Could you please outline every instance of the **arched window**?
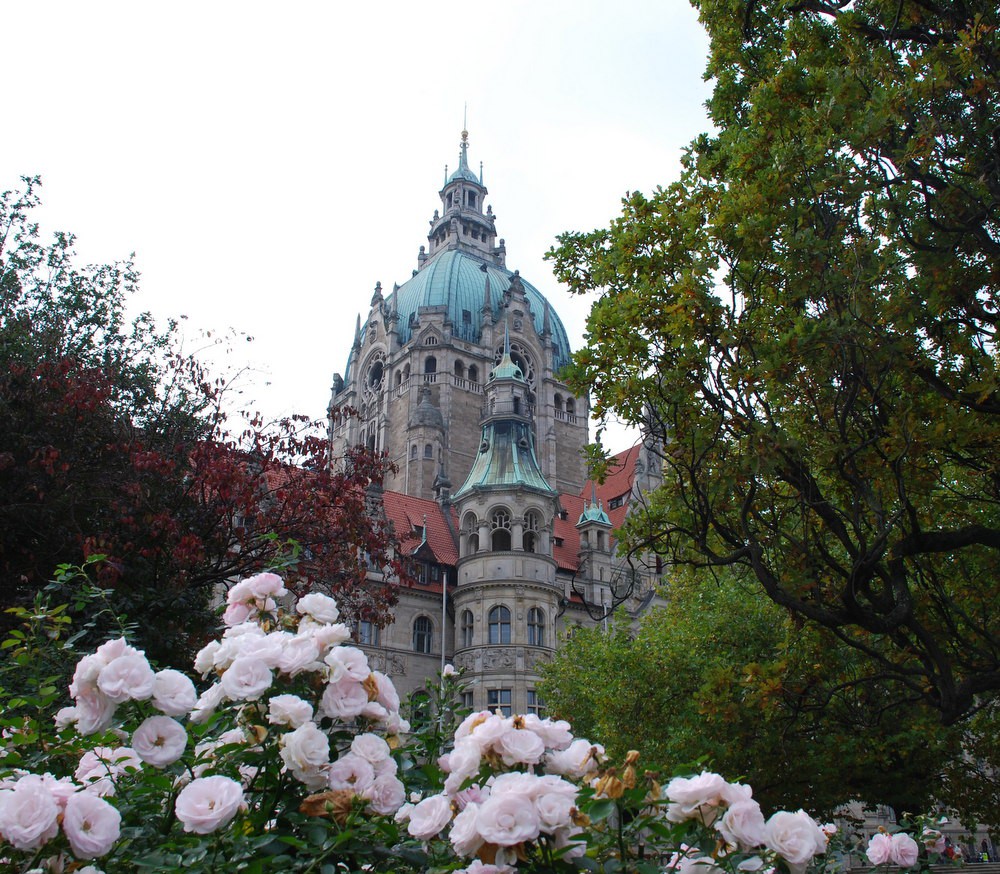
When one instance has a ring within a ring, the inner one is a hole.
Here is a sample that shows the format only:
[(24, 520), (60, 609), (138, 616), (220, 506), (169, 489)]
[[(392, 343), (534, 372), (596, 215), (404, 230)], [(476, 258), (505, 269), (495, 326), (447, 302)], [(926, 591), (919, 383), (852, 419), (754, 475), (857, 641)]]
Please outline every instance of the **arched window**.
[(489, 633), (489, 644), (509, 644), (511, 640), (510, 610), (505, 606), (494, 606), (488, 613)]
[(539, 519), (538, 514), (533, 511), (529, 511), (525, 517), (524, 528), (522, 537), (523, 551), (533, 553), (537, 551), (539, 523)]
[(418, 449), (416, 444), (411, 445), (410, 458), (415, 460), (417, 457)]
[(469, 512), (464, 518), (462, 528), (462, 533), (467, 538), (466, 543), (466, 554), (474, 554), (479, 551), (479, 535), (478, 520), (475, 513)]
[(408, 362), (404, 367), (403, 376), (404, 380), (408, 380), (410, 376), (410, 366)]
[(460, 631), (461, 635), (460, 639), (462, 648), (472, 646), (474, 630), (474, 619), (471, 611), (467, 610), (462, 612)]
[(457, 359), (454, 366), (454, 372), (455, 376), (461, 379), (465, 377), (465, 370), (463, 362)]
[(492, 533), (491, 548), (495, 551), (510, 551), (512, 547), (511, 544), (511, 518), (509, 513), (504, 509), (496, 509), (492, 515)]
[(397, 371), (395, 375), (395, 384), (397, 388), (401, 386), (402, 380), (402, 371)]
[(413, 627), (413, 633), (412, 646), (414, 652), (427, 654), (431, 652), (432, 647), (433, 627), (430, 619), (425, 616), (419, 616), (414, 620)]
[(477, 366), (473, 364), (469, 366), (468, 371), (468, 380), (473, 383), (478, 383), (478, 370)]
[(431, 443), (426, 443), (424, 449), (424, 458), (433, 458), (433, 448)]
[(575, 403), (574, 399), (570, 397), (566, 399), (566, 413), (569, 415), (575, 415)]
[(562, 412), (563, 408), (563, 399), (561, 395), (557, 393), (554, 398), (554, 408), (556, 412)]
[(436, 359), (434, 356), (430, 356), (425, 359), (424, 366), (424, 374), (431, 374), (436, 373)]
[(534, 607), (528, 610), (527, 622), (528, 644), (535, 646), (545, 646), (545, 619), (543, 609)]

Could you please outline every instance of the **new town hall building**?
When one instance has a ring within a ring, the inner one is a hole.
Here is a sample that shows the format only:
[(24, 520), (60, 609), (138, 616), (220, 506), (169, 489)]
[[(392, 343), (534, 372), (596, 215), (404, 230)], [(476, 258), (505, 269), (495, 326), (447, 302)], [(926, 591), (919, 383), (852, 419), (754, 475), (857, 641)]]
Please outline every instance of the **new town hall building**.
[(616, 556), (614, 533), (634, 499), (658, 484), (659, 462), (640, 445), (620, 455), (611, 476), (600, 486), (588, 481), (582, 450), (588, 439), (588, 399), (575, 397), (559, 376), (572, 351), (558, 313), (537, 288), (508, 268), (505, 241), (499, 238), (482, 177), (469, 170), (467, 133), (463, 131), (458, 169), (447, 177), (411, 278), (387, 292), (377, 285), (366, 318), (359, 318), (344, 374), (334, 376), (330, 412), (330, 433), (335, 456), (358, 443), (386, 453), (399, 471), (386, 481), (382, 505), (404, 552), (416, 562), (418, 582), (401, 590), (393, 624), (380, 629), (361, 621), (357, 633), (373, 664), (389, 674), (403, 694), (418, 689), (448, 661), (465, 672), (467, 705), (537, 713), (542, 706), (535, 689), (541, 664), (550, 659), (561, 635), (574, 626), (601, 621), (610, 607), (626, 598), (634, 609), (652, 596), (657, 567), (623, 562)]

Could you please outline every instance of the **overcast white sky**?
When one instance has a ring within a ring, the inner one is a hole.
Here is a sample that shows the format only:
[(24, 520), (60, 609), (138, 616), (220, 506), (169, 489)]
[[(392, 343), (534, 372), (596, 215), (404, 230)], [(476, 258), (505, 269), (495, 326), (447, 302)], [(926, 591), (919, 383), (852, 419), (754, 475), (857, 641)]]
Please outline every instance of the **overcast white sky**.
[(702, 78), (708, 42), (685, 0), (540, 0), (497, 3), (423, 2), (336, 3), (331, 2), (53, 2), (4, 5), (4, 53), (9, 87), (0, 150), (0, 187), (13, 188), (22, 173), (43, 177), (43, 228), (75, 231), (82, 260), (104, 263), (134, 254), (144, 279), (135, 307), (163, 319), (184, 315), (186, 330), (235, 328), (255, 338), (237, 348), (230, 363), (255, 368), (245, 399), (272, 417), (292, 411), (324, 416), (333, 372), (343, 371), (359, 310), (366, 314), (376, 280), (387, 290), (410, 277), (443, 181), (444, 164), (456, 167), (463, 109), (467, 103), (471, 166), (484, 162), (484, 176), (509, 264), (545, 294), (562, 318), (575, 349), (582, 343), (589, 301), (570, 298), (542, 258), (559, 232), (604, 226), (617, 214), (625, 191), (652, 189), (677, 177), (682, 147), (708, 126), (704, 105), (710, 90)]

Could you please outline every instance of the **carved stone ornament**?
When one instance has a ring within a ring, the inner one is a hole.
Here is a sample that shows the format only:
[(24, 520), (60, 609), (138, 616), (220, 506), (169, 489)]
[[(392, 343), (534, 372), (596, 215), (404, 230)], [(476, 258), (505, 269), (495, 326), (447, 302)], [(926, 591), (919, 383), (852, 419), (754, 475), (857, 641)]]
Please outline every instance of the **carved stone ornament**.
[(482, 665), (484, 670), (513, 669), (515, 666), (515, 654), (510, 648), (487, 648), (483, 654)]

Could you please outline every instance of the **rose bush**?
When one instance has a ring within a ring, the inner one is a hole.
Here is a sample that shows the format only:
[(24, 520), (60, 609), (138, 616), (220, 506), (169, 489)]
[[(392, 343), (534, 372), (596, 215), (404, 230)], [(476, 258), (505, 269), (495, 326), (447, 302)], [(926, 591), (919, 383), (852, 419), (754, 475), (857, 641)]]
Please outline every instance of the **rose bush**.
[[(239, 582), (229, 591), (221, 637), (205, 646), (194, 659), (200, 686), (176, 670), (157, 671), (125, 638), (113, 639), (78, 660), (69, 688), (73, 704), (58, 711), (47, 729), (15, 708), (0, 716), (4, 741), (0, 758), (0, 870), (57, 872), (180, 871), (450, 872), (481, 874), (636, 871), (640, 874), (736, 874), (764, 870), (801, 874), (811, 867), (829, 870), (837, 863), (828, 841), (835, 828), (820, 825), (803, 811), (778, 811), (766, 819), (750, 788), (705, 770), (661, 780), (654, 770), (640, 770), (638, 752), (612, 764), (601, 744), (575, 737), (568, 722), (529, 715), (455, 711), (461, 676), (449, 665), (427, 689), (412, 733), (390, 678), (371, 669), (365, 652), (353, 646), (334, 600), (316, 592), (301, 598), (293, 611), (281, 610), (282, 578), (268, 572)], [(908, 833), (877, 833), (866, 850), (872, 865), (912, 868), (919, 864), (920, 846)], [(925, 826), (919, 838), (931, 862), (942, 849), (941, 833)]]

